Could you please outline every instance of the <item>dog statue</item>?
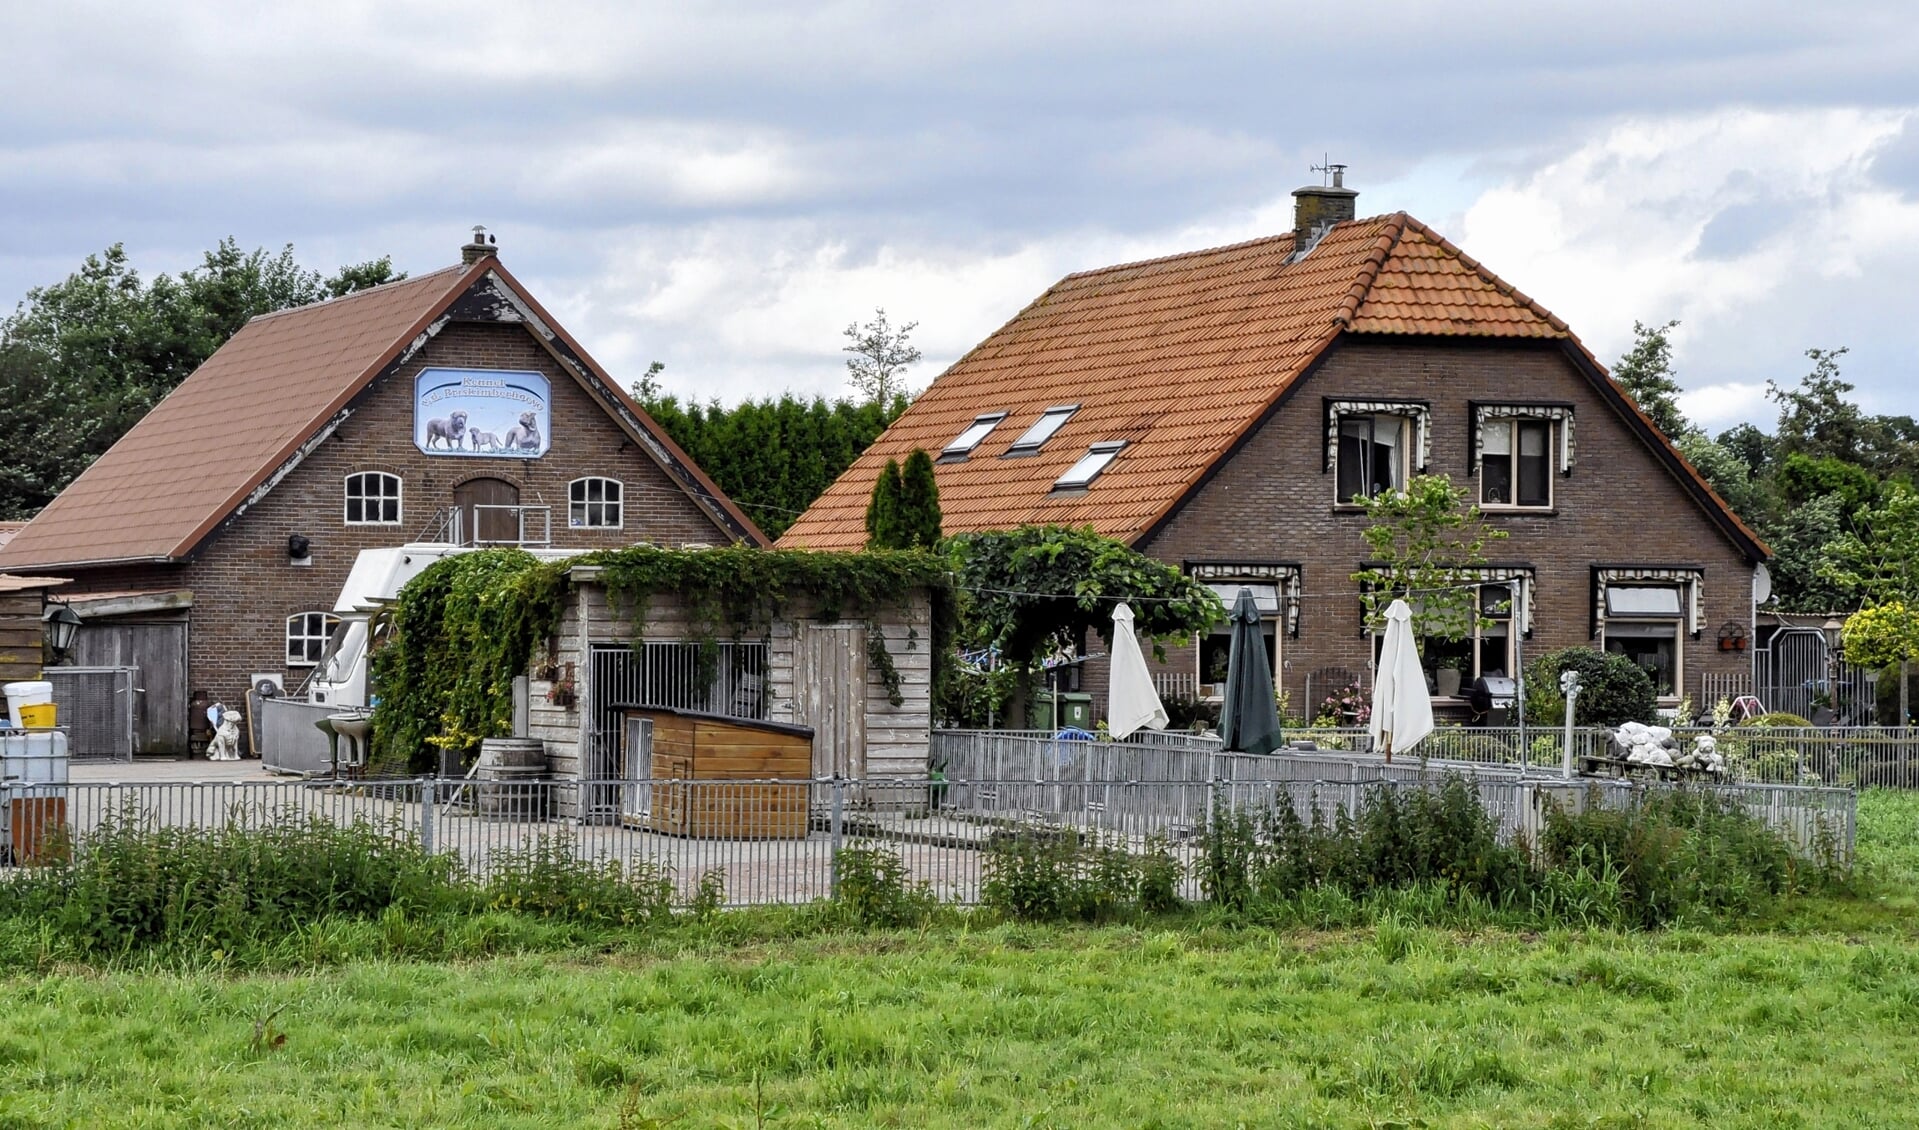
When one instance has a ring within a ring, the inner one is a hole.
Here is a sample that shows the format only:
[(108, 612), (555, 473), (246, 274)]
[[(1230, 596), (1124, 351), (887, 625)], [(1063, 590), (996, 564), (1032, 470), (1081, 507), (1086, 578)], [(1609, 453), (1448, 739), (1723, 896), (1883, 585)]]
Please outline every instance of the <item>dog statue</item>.
[(437, 440), (448, 450), (460, 450), (467, 430), (468, 412), (455, 410), (447, 417), (430, 419), (427, 424), (426, 449), (433, 450)]
[(520, 415), (518, 424), (508, 429), (503, 440), (504, 447), (509, 450), (533, 450), (539, 447), (541, 441), (537, 412), (527, 411)]
[(207, 712), (212, 716), (217, 713), (219, 721), (213, 738), (208, 745), (207, 754), (209, 761), (240, 761), (239, 746), (239, 725), (241, 716), (238, 711), (217, 704)]

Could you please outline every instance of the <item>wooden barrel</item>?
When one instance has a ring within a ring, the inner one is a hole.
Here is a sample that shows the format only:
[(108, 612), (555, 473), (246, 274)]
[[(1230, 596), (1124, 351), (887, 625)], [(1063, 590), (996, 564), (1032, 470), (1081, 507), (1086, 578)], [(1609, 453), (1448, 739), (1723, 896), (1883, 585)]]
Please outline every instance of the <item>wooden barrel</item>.
[(477, 814), (483, 819), (517, 821), (541, 820), (545, 818), (552, 784), (543, 780), (546, 766), (482, 766), (474, 783)]
[(547, 763), (543, 740), (527, 738), (488, 738), (482, 740), (479, 755), (479, 764), (483, 776), (489, 767), (514, 769), (537, 768), (544, 773)]

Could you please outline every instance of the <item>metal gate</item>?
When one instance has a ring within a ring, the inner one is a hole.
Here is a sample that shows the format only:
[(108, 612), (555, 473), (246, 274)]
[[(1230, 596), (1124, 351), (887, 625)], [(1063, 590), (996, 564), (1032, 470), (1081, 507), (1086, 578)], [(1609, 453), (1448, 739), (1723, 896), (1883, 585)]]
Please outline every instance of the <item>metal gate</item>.
[(1873, 723), (1876, 706), (1876, 671), (1846, 663), (1835, 657), (1824, 633), (1817, 629), (1799, 628), (1779, 630), (1767, 645), (1754, 651), (1755, 680), (1759, 699), (1768, 711), (1786, 711), (1811, 720), (1823, 708), (1832, 711), (1830, 722), (1858, 725)]
[[(710, 645), (710, 666), (702, 662), (702, 645), (696, 642), (647, 640), (639, 644), (593, 643), (590, 650), (590, 699), (593, 719), (589, 745), (582, 763), (583, 779), (602, 781), (629, 779), (630, 771), (623, 758), (624, 706), (651, 706), (765, 720), (768, 708), (765, 691), (769, 649), (765, 642), (721, 642)], [(620, 806), (618, 785), (595, 786), (583, 800), (583, 819), (604, 822), (618, 817)]]
[(54, 667), (45, 669), (45, 679), (52, 683), (58, 723), (69, 732), (69, 756), (75, 760), (132, 761), (134, 749), (134, 705), (138, 667)]

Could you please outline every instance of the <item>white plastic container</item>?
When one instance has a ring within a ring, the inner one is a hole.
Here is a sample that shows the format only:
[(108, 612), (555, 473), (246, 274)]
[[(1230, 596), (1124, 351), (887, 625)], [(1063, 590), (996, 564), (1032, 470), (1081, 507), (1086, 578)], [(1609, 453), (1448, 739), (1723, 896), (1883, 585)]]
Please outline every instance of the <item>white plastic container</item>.
[[(10, 755), (7, 760), (7, 775), (16, 777), (29, 786), (66, 785), (69, 781), (70, 760), (67, 733), (56, 731), (30, 731), (26, 734), (22, 756), (16, 761)], [(24, 795), (60, 795), (63, 791), (32, 786)], [(16, 796), (20, 794), (16, 783)]]
[(6, 695), (11, 723), (16, 728), (45, 727), (54, 725), (53, 683), (45, 681), (25, 681), (5, 684), (0, 690)]

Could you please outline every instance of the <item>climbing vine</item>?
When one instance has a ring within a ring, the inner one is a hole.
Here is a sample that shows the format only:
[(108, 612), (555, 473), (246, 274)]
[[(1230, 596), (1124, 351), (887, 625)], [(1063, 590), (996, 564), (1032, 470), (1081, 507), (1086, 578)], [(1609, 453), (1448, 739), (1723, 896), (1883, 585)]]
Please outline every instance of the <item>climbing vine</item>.
[(383, 769), (429, 769), (435, 747), (472, 757), (481, 739), (511, 732), (513, 681), (557, 631), (569, 570), (593, 566), (615, 607), (633, 623), (637, 645), (652, 600), (670, 593), (707, 665), (713, 662), (719, 640), (761, 633), (783, 614), (793, 593), (812, 597), (819, 619), (868, 618), (868, 660), (896, 705), (902, 702), (901, 677), (875, 621), (879, 612), (923, 588), (932, 596), (934, 680), (939, 684), (953, 628), (953, 600), (946, 561), (924, 551), (819, 552), (744, 548), (668, 549), (642, 546), (591, 553), (557, 563), (543, 562), (519, 550), (484, 551), (447, 558), (408, 583), (397, 598), (389, 641), (373, 657), (379, 700), (375, 715), (375, 753)]
[(471, 758), (482, 738), (509, 734), (512, 721), (512, 682), (524, 670), (535, 649), (552, 634), (561, 610), (564, 587), (563, 566), (545, 562), (517, 549), (483, 551), (450, 557), (432, 565), (403, 587), (393, 607), (387, 641), (373, 652), (371, 668), (378, 697), (374, 715), (374, 761), (379, 770), (420, 772), (432, 768), (436, 748)]

